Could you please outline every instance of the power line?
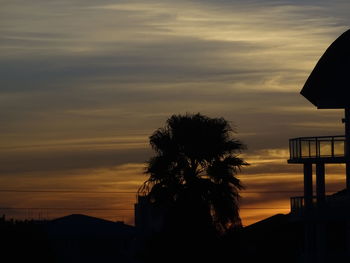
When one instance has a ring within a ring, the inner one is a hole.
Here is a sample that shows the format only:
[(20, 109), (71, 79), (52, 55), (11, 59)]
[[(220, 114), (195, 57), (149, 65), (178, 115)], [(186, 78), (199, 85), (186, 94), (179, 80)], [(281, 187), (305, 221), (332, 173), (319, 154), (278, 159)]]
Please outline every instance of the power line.
[(254, 209), (260, 210), (258, 209), (269, 210), (277, 210), (286, 209), (290, 209), (290, 207), (274, 207), (276, 208), (268, 207), (241, 207), (240, 210), (245, 209), (252, 209), (256, 210)]
[(137, 192), (125, 191), (99, 191), (81, 190), (25, 190), (7, 189), (0, 189), (0, 192), (7, 192), (26, 193), (99, 193), (118, 194), (137, 194)]
[(135, 209), (119, 208), (76, 208), (54, 207), (0, 207), (0, 210), (61, 210), (78, 211), (76, 210), (87, 211), (94, 210), (99, 211), (97, 210), (104, 211), (127, 211), (132, 211)]
[[(25, 193), (86, 193), (107, 194), (136, 194), (139, 192), (131, 191), (97, 191), (91, 190), (93, 191), (87, 190), (28, 190), (8, 189), (0, 189), (0, 192), (4, 192)], [(271, 190), (251, 191), (243, 191), (245, 190), (241, 191), (242, 194), (247, 193), (251, 194), (252, 193), (302, 193), (305, 191), (301, 190)], [(332, 193), (337, 191), (327, 191), (327, 193)]]
[[(125, 191), (99, 191), (79, 190), (25, 190), (7, 189), (0, 189), (0, 192), (20, 192), (27, 193), (25, 192), (32, 193), (98, 193), (117, 194), (137, 194), (137, 192)], [(266, 191), (262, 190), (264, 191), (242, 191), (242, 193), (289, 193), (304, 192), (300, 190), (292, 191), (288, 190), (274, 191)]]
[(245, 194), (243, 193), (248, 194), (258, 194), (265, 193), (272, 194), (287, 193), (301, 193), (305, 192), (300, 190), (292, 191), (286, 191), (288, 190), (284, 191), (283, 190), (279, 191), (267, 191), (261, 190), (263, 191), (243, 191), (240, 193)]
[[(74, 208), (56, 207), (58, 208), (50, 207), (0, 207), (0, 210), (57, 210), (80, 211), (129, 211), (134, 211), (134, 209), (122, 208)], [(289, 209), (289, 207), (242, 207), (239, 209), (255, 209), (272, 210)]]

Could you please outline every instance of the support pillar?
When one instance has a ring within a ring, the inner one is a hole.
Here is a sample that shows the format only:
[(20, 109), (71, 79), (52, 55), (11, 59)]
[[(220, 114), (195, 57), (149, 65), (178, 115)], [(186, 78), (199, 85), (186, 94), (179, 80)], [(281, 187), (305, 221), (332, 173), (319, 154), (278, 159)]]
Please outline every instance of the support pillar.
[(304, 163), (304, 193), (305, 209), (308, 210), (312, 208), (313, 195), (312, 176), (312, 163)]
[(321, 219), (320, 221), (316, 223), (316, 255), (317, 263), (321, 263), (328, 262), (327, 259), (327, 246), (326, 227), (326, 223)]
[(323, 163), (316, 163), (316, 190), (317, 202), (317, 206), (320, 207), (324, 205), (326, 200), (325, 189), (325, 164)]
[(309, 217), (310, 215), (310, 211), (313, 206), (313, 187), (312, 172), (313, 174), (312, 167), (312, 163), (303, 163), (304, 177), (304, 202), (305, 212), (304, 233), (304, 261), (312, 263), (314, 262), (314, 244), (315, 234), (314, 227)]
[(348, 191), (350, 191), (350, 108), (348, 107), (346, 108), (345, 109), (345, 120), (344, 118), (345, 126), (345, 152), (346, 170), (346, 186)]
[[(321, 263), (326, 262), (327, 249), (326, 228), (326, 223), (323, 218), (324, 217), (324, 213), (323, 209), (317, 209), (317, 220), (315, 221), (316, 225), (316, 243), (317, 263)], [(317, 207), (322, 208), (325, 204), (326, 200), (325, 187), (325, 163), (321, 162), (316, 163), (316, 187)]]
[(347, 239), (346, 242), (347, 242), (346, 244), (346, 248), (347, 262), (350, 262), (350, 221), (347, 221), (346, 226)]

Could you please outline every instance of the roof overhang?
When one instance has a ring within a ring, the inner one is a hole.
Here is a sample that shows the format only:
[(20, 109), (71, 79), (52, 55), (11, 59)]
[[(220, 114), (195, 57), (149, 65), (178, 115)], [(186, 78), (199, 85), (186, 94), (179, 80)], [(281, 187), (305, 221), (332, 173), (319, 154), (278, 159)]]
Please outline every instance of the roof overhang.
[(350, 30), (348, 30), (339, 37), (333, 42), (322, 56), (308, 78), (300, 93), (314, 105), (320, 109), (338, 109), (350, 107)]

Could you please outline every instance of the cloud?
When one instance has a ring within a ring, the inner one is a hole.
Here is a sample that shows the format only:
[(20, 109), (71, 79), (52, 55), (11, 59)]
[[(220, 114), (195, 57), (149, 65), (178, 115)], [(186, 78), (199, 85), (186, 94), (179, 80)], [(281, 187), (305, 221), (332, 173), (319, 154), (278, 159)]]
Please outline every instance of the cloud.
[(31, 172), (31, 173), (40, 172), (45, 172), (49, 175), (51, 172), (60, 171), (63, 177), (65, 175), (65, 171), (80, 169), (94, 169), (102, 167), (110, 167), (130, 162), (143, 162), (147, 161), (150, 155), (150, 151), (147, 149), (136, 147), (132, 147), (135, 145), (123, 145), (123, 147), (110, 145), (109, 147), (99, 147), (92, 145), (88, 147), (74, 145), (76, 149), (67, 147), (64, 149), (60, 149), (56, 147), (50, 149), (46, 149), (43, 147), (23, 151), (1, 152), (1, 167), (0, 171), (2, 175), (10, 174), (19, 179), (22, 173)]

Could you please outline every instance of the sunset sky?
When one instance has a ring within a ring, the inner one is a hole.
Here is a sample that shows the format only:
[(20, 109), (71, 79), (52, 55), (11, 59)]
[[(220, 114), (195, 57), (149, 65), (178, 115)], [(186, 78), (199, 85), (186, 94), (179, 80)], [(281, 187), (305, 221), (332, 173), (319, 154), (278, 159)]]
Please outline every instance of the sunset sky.
[[(239, 176), (246, 188), (242, 193), (241, 214), (244, 226), (277, 213), (287, 213), (289, 209), (289, 197), (302, 195), (302, 166), (288, 164), (288, 138), (304, 136), (343, 135), (342, 110), (318, 110), (299, 93), (317, 61), (327, 48), (350, 24), (350, 1), (324, 1), (210, 0), (194, 1), (142, 0), (138, 1), (76, 0), (0, 0), (0, 214), (18, 217), (53, 217), (75, 213), (81, 213), (113, 220), (122, 220), (133, 224), (133, 204), (136, 200), (136, 190), (147, 177), (142, 174), (145, 161), (153, 154), (147, 140), (153, 131), (162, 126), (170, 115), (199, 112), (212, 117), (223, 117), (231, 122), (237, 132), (236, 137), (244, 142), (249, 148), (241, 155), (252, 165), (241, 172)], [(333, 192), (345, 187), (344, 169), (341, 165), (327, 166), (326, 191)]]

